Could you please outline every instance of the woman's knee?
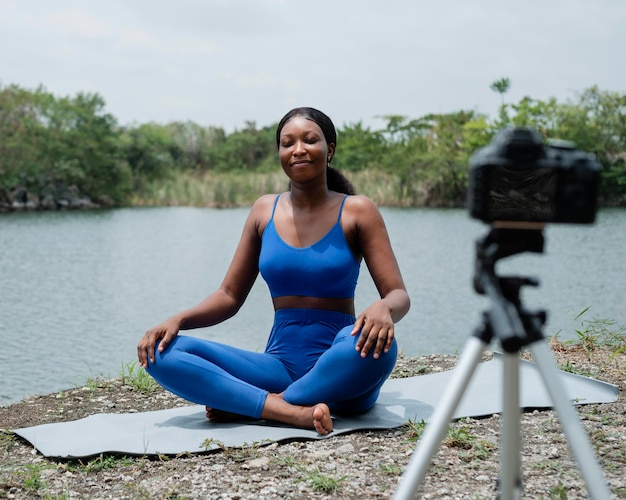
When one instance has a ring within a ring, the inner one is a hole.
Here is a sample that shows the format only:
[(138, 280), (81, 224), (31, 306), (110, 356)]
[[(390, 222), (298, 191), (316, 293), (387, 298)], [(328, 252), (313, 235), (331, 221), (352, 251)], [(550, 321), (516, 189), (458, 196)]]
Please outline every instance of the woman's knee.
[(184, 337), (176, 337), (171, 341), (163, 351), (159, 351), (160, 340), (155, 344), (154, 357), (154, 361), (148, 360), (148, 365), (145, 370), (151, 375), (156, 378), (158, 373), (163, 371), (167, 371), (172, 363), (175, 363), (177, 358), (177, 352), (184, 351), (183, 345), (184, 343)]
[(392, 370), (396, 361), (398, 353), (398, 348), (396, 339), (394, 338), (387, 352), (381, 351), (377, 359), (373, 359), (374, 350), (373, 348), (367, 353), (367, 357), (363, 358), (361, 352), (357, 351), (356, 347), (358, 340), (358, 335), (352, 336), (350, 327), (348, 327), (343, 329), (339, 332), (331, 349), (337, 347), (341, 347), (344, 349), (337, 349), (337, 351), (341, 350), (350, 358), (371, 359), (373, 361), (383, 361), (384, 364), (390, 364)]
[(172, 339), (162, 352), (157, 349), (161, 343), (160, 339), (155, 345), (155, 361), (162, 361), (177, 357), (178, 354), (192, 352), (194, 344), (199, 339), (192, 337), (179, 335)]

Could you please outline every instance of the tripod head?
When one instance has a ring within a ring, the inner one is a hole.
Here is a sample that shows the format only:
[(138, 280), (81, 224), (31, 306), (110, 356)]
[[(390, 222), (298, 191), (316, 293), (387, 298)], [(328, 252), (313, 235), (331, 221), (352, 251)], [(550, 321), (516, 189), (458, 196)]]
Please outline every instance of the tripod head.
[(477, 241), (474, 278), (473, 283), (477, 293), (487, 295), (492, 301), (492, 308), (485, 313), (483, 328), (475, 334), (487, 342), (495, 335), (499, 340), (505, 352), (516, 352), (522, 347), (542, 337), (541, 328), (546, 319), (546, 311), (530, 312), (523, 308), (520, 297), (520, 291), (523, 286), (538, 286), (539, 282), (536, 278), (511, 276), (501, 277), (496, 275), (495, 266), (498, 260), (517, 254), (525, 252), (543, 253), (544, 242), (542, 226), (531, 225), (523, 228), (512, 226), (499, 227), (494, 226), (485, 237)]

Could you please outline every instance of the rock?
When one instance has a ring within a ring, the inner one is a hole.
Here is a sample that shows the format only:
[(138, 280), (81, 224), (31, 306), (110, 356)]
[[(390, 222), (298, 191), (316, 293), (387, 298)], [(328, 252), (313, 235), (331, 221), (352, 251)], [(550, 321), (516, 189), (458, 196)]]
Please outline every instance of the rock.
[(0, 201), (0, 210), (7, 211), (44, 210), (71, 209), (88, 209), (100, 207), (100, 204), (92, 202), (91, 198), (81, 193), (77, 186), (73, 185), (68, 187), (49, 184), (34, 190), (23, 186), (19, 186), (9, 193), (4, 195)]

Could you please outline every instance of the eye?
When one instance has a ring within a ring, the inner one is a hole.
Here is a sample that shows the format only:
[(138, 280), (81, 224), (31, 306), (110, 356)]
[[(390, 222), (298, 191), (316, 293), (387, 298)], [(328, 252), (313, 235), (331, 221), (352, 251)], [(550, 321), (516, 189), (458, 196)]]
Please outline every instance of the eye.
[(317, 138), (308, 138), (304, 141), (308, 144), (314, 144), (319, 141), (318, 140)]

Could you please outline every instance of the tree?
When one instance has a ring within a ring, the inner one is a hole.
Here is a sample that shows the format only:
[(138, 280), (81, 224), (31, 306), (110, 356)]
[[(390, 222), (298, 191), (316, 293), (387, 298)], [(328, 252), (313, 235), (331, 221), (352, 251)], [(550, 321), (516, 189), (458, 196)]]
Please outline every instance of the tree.
[(499, 111), (499, 116), (500, 122), (504, 125), (508, 123), (508, 118), (506, 106), (504, 100), (504, 94), (510, 90), (511, 83), (509, 78), (502, 78), (493, 82), (490, 87), (492, 90), (500, 94), (501, 98), (501, 105)]
[(500, 80), (496, 80), (491, 84), (490, 89), (500, 94), (501, 96), (501, 102), (504, 107), (504, 94), (510, 90), (511, 83), (509, 78), (501, 78)]
[(40, 120), (41, 102), (49, 97), (40, 89), (35, 92), (31, 92), (14, 85), (4, 88), (0, 88), (0, 191), (7, 193), (28, 179), (32, 179), (37, 176), (42, 157), (40, 142), (44, 138), (45, 130)]
[(344, 171), (354, 171), (365, 170), (371, 168), (380, 168), (382, 157), (385, 152), (385, 141), (382, 133), (370, 130), (370, 127), (364, 127), (360, 121), (354, 124), (345, 125), (339, 129), (337, 135), (338, 148), (336, 156), (332, 161), (333, 166)]
[(13, 86), (0, 90), (0, 189), (6, 193), (18, 188), (40, 198), (47, 196), (54, 197), (70, 188), (95, 200), (110, 200), (121, 203), (130, 190), (130, 172), (119, 153), (119, 134), (115, 118), (104, 111), (105, 102), (98, 94), (80, 93), (74, 97), (57, 98), (42, 87), (32, 91)]
[(120, 146), (120, 131), (113, 115), (105, 112), (105, 101), (98, 93), (78, 93), (74, 98), (66, 97), (54, 99), (46, 117), (52, 145), (55, 149), (49, 153), (50, 160), (48, 167), (54, 175), (58, 174), (65, 165), (72, 165), (60, 182), (75, 184), (80, 192), (96, 200), (111, 199), (116, 202), (123, 202), (130, 191), (130, 170), (122, 158)]
[(177, 168), (185, 170), (192, 170), (198, 172), (203, 172), (215, 168), (216, 160), (216, 151), (226, 140), (226, 133), (222, 127), (203, 127), (190, 121), (184, 122), (171, 122), (166, 125), (167, 131), (176, 146), (171, 152)]
[(601, 188), (601, 194), (606, 201), (618, 204), (626, 204), (626, 95), (608, 91), (602, 91), (595, 86), (585, 90), (579, 97), (578, 101), (574, 106), (584, 118), (584, 122), (576, 124), (563, 120), (563, 126), (567, 125), (573, 136), (565, 138), (572, 140), (582, 149), (593, 151), (603, 165)]
[(254, 171), (263, 166), (267, 167), (269, 158), (273, 159), (271, 163), (275, 165), (276, 147), (274, 141), (274, 127), (265, 127), (258, 130), (255, 122), (249, 120), (243, 130), (236, 130), (226, 137), (224, 141), (216, 144), (214, 158), (216, 171)]
[(126, 130), (122, 138), (122, 149), (133, 174), (135, 187), (140, 187), (145, 182), (164, 177), (171, 170), (175, 167), (174, 158), (176, 146), (170, 132), (164, 126), (153, 123), (146, 123), (134, 128)]

